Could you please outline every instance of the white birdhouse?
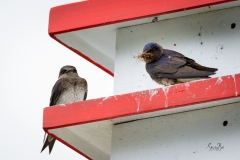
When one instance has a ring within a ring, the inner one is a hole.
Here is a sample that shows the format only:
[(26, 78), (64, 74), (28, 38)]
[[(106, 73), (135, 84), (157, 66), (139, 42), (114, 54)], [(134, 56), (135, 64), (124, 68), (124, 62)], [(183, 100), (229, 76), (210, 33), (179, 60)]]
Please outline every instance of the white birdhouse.
[[(49, 35), (57, 41), (114, 77), (114, 96), (102, 98), (45, 108), (44, 112), (43, 127), (46, 132), (75, 151), (90, 159), (103, 160), (120, 160), (125, 159), (130, 160), (189, 159), (193, 160), (198, 159), (237, 159), (240, 155), (239, 149), (240, 137), (240, 20), (240, 1), (218, 0), (198, 1), (188, 0), (183, 1), (171, 0), (145, 0), (137, 1), (129, 0), (125, 1), (111, 0), (89, 0), (55, 7), (51, 9), (49, 23)], [(142, 52), (144, 45), (150, 42), (156, 42), (166, 49), (177, 51), (194, 60), (202, 65), (219, 69), (215, 75), (208, 79), (184, 83), (166, 87), (153, 82), (145, 69), (145, 63), (135, 58)]]

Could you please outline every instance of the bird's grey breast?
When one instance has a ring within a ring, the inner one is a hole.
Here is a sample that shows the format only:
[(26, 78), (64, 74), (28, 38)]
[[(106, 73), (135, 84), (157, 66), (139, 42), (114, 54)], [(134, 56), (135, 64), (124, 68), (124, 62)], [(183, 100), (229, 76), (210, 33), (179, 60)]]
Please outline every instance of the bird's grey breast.
[(86, 81), (81, 78), (71, 78), (64, 90), (62, 92), (58, 99), (57, 104), (61, 104), (70, 103), (78, 101), (82, 101), (87, 90), (87, 86), (84, 82)]

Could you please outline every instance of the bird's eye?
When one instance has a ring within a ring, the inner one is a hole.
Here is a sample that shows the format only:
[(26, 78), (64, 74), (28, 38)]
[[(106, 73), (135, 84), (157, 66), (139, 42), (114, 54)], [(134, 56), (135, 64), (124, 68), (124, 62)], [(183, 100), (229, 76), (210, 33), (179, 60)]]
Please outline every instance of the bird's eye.
[(75, 69), (72, 70), (74, 71), (72, 72), (77, 73), (77, 70)]
[(63, 74), (67, 71), (65, 69), (61, 71), (61, 74)]
[(155, 52), (157, 49), (155, 48), (150, 49), (148, 52), (151, 53)]

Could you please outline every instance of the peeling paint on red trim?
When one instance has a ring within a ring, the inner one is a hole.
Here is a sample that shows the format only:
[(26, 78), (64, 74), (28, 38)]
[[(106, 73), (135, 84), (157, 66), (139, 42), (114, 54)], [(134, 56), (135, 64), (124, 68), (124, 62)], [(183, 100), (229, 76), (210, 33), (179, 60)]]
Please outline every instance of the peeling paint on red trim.
[(48, 30), (50, 35), (64, 33), (72, 31), (79, 30), (112, 24), (127, 21), (159, 15), (165, 14), (197, 8), (224, 3), (235, 1), (236, 0), (184, 0), (186, 1), (168, 0), (161, 1), (157, 0), (123, 0), (91, 0), (89, 1), (77, 2), (76, 3), (68, 4), (51, 8), (50, 13)]
[(236, 91), (237, 93), (235, 94), (240, 95), (240, 74), (235, 74), (235, 79), (236, 87)]
[(203, 103), (220, 100), (238, 97), (240, 96), (240, 73), (235, 75), (231, 75), (215, 78), (211, 78), (206, 80), (196, 81), (174, 85), (169, 87), (143, 91), (101, 98), (77, 102), (69, 104), (65, 104), (64, 107), (60, 105), (49, 107), (44, 108), (44, 112), (43, 127), (45, 130), (81, 124), (92, 122), (112, 119), (122, 117), (129, 116), (151, 112), (158, 111), (187, 106), (195, 104)]

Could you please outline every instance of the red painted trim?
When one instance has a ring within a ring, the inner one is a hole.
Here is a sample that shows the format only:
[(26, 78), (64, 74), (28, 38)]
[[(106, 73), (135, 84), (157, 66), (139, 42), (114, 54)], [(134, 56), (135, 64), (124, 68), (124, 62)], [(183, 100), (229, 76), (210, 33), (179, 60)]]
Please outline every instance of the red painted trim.
[(61, 44), (67, 48), (71, 50), (82, 57), (83, 58), (90, 62), (91, 63), (95, 65), (107, 73), (112, 76), (114, 76), (114, 72), (113, 74), (112, 72), (101, 65), (97, 63), (85, 55), (79, 51), (71, 47), (57, 39), (54, 35), (50, 35), (51, 37)]
[(45, 131), (46, 133), (50, 135), (54, 138), (58, 140), (59, 141), (73, 150), (80, 154), (86, 158), (90, 160), (92, 160), (92, 159), (79, 150), (74, 147), (65, 141), (51, 133), (49, 133), (46, 129)]
[(240, 74), (237, 74), (233, 77), (235, 78), (236, 86), (235, 86), (237, 91), (236, 94), (237, 95), (239, 95), (240, 93)]
[(186, 0), (182, 1), (176, 0), (140, 0), (142, 1), (136, 0), (90, 0), (86, 1), (80, 2), (54, 7), (50, 10), (49, 25), (48, 31), (50, 35), (62, 33), (89, 28), (111, 24), (127, 21), (143, 18), (164, 14), (186, 10), (228, 2), (234, 1), (236, 0)]
[[(231, 98), (240, 97), (240, 73), (232, 76), (225, 76), (218, 78), (212, 78), (205, 80), (201, 81), (197, 81), (171, 86), (165, 90), (161, 88), (153, 90), (149, 90), (120, 95), (112, 96), (105, 98), (101, 98), (67, 104), (64, 106), (56, 106), (48, 107), (44, 108), (44, 112), (43, 127), (45, 130), (75, 125), (104, 120), (111, 119), (128, 116), (169, 109), (182, 107), (200, 103), (210, 102), (213, 101)], [(155, 91), (155, 94), (152, 92)]]

